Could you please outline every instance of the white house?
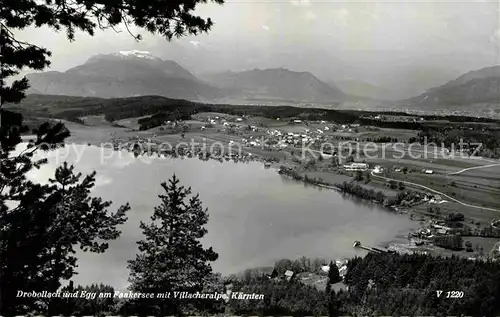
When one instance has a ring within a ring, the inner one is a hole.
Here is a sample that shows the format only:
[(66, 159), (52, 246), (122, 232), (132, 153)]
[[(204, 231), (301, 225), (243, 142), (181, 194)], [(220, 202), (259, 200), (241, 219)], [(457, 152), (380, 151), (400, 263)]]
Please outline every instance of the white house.
[(347, 273), (347, 266), (342, 266), (339, 270), (339, 276), (343, 278), (344, 278)]
[(364, 171), (364, 170), (368, 169), (368, 164), (364, 163), (352, 163), (350, 164), (342, 166), (348, 171)]
[(374, 173), (379, 174), (377, 173), (381, 173), (383, 170), (384, 169), (380, 166), (375, 166), (373, 172)]
[(290, 270), (287, 270), (284, 275), (285, 275), (286, 280), (289, 281), (293, 278), (294, 274), (294, 272)]

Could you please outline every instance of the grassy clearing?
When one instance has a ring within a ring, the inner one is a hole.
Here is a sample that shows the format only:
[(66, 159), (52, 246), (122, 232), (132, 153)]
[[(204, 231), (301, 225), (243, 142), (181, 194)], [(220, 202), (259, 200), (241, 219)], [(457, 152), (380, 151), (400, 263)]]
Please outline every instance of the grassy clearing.
[[(491, 185), (488, 181), (482, 184), (479, 182), (474, 182), (474, 178), (470, 178), (468, 183), (463, 180), (459, 180), (455, 177), (436, 174), (429, 175), (420, 173), (409, 173), (405, 174), (401, 173), (389, 172), (386, 177), (398, 180), (416, 183), (434, 189), (461, 201), (467, 203), (479, 206), (498, 208), (500, 208), (500, 190), (493, 187), (486, 187)], [(413, 187), (410, 185), (405, 185), (408, 187)]]
[(148, 117), (149, 116), (145, 116), (141, 117), (137, 117), (127, 118), (115, 121), (115, 123), (121, 126), (131, 129), (138, 130), (140, 127), (138, 120)]
[(445, 249), (439, 248), (434, 249), (430, 252), (437, 255), (446, 256), (456, 255), (464, 257), (470, 257), (474, 258), (479, 256), (479, 251), (475, 250), (482, 247), (485, 255), (490, 252), (498, 241), (499, 240), (494, 238), (472, 237), (464, 237), (464, 241), (471, 241), (474, 252), (468, 252), (464, 250), (458, 251), (453, 251)]
[(492, 211), (468, 207), (454, 202), (447, 202), (440, 204), (423, 204), (413, 208), (412, 212), (419, 215), (431, 216), (436, 214), (429, 214), (427, 208), (430, 206), (435, 207), (439, 207), (441, 215), (447, 215), (451, 213), (456, 213), (458, 212), (463, 213), (466, 218), (466, 223), (471, 224), (471, 225), (479, 222), (481, 227), (488, 226), (493, 219), (500, 217), (500, 213)]
[(364, 138), (370, 138), (389, 137), (398, 139), (399, 142), (405, 141), (409, 141), (407, 140), (412, 137), (417, 137), (419, 131), (412, 130), (398, 129), (390, 129), (380, 128), (379, 130), (375, 131), (370, 131), (359, 133), (357, 137)]

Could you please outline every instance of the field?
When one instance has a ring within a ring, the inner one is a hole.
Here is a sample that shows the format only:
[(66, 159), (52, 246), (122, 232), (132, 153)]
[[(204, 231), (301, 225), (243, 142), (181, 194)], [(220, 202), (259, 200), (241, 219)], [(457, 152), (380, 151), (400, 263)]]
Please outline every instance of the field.
[(356, 137), (363, 138), (373, 138), (375, 139), (381, 137), (387, 137), (399, 139), (397, 140), (401, 142), (403, 141), (407, 141), (412, 137), (416, 137), (418, 133), (419, 132), (414, 130), (400, 129), (387, 129), (381, 128), (376, 131), (371, 131), (363, 132), (359, 133)]

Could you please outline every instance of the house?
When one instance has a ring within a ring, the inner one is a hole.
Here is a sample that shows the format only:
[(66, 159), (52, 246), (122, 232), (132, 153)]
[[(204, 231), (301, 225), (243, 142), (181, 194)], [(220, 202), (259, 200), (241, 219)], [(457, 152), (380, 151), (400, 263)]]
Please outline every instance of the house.
[(289, 270), (288, 270), (283, 274), (285, 275), (285, 279), (288, 281), (291, 281), (295, 275), (295, 273), (293, 271)]
[(350, 171), (363, 171), (367, 169), (368, 169), (368, 164), (364, 163), (351, 163), (351, 164), (343, 166), (345, 170)]
[(432, 226), (434, 227), (432, 228), (438, 229), (442, 229), (447, 231), (451, 231), (452, 229), (452, 228), (445, 226), (436, 224)]
[(443, 235), (439, 236), (435, 236), (433, 240), (434, 240), (434, 245), (444, 248), (455, 250), (461, 249), (462, 248), (463, 240), (461, 236), (459, 235)]
[(262, 267), (264, 268), (260, 268), (259, 267), (258, 272), (263, 275), (261, 276), (267, 277), (271, 279), (276, 278), (278, 275), (278, 273), (276, 269), (272, 267)]
[(384, 169), (380, 166), (375, 166), (373, 172), (374, 173), (379, 174), (377, 173), (381, 173), (383, 170)]
[(446, 229), (438, 229), (436, 232), (441, 235), (445, 235), (449, 233), (448, 232)]
[(330, 267), (329, 265), (325, 265), (321, 267), (321, 271), (324, 273), (328, 273), (330, 268)]
[(339, 272), (339, 276), (342, 278), (344, 278), (347, 273), (347, 267), (346, 265), (341, 267), (340, 266)]

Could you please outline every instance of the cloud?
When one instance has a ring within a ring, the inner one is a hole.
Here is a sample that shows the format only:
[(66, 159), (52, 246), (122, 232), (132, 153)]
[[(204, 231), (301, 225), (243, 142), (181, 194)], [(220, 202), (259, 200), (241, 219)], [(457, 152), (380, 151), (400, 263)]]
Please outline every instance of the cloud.
[(337, 10), (333, 10), (333, 14), (334, 22), (338, 25), (343, 25), (343, 26), (347, 25), (347, 19), (349, 15), (349, 11), (347, 9), (343, 8)]
[(95, 187), (98, 187), (108, 185), (112, 183), (113, 182), (112, 178), (102, 175), (97, 175), (96, 178), (95, 183)]
[(317, 15), (312, 11), (308, 11), (305, 16), (306, 19), (309, 20), (315, 20), (317, 19)]
[(293, 5), (298, 6), (310, 6), (311, 4), (310, 0), (292, 0), (289, 2)]
[(500, 47), (500, 29), (499, 29), (494, 32), (493, 33), (490, 37), (490, 42)]
[(262, 29), (267, 30), (265, 31), (269, 31), (270, 30), (269, 26), (265, 25), (261, 25)]
[(195, 48), (198, 48), (199, 47), (201, 43), (200, 41), (192, 40), (188, 43), (192, 44)]

